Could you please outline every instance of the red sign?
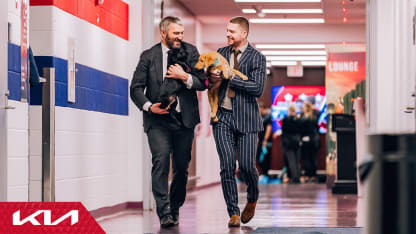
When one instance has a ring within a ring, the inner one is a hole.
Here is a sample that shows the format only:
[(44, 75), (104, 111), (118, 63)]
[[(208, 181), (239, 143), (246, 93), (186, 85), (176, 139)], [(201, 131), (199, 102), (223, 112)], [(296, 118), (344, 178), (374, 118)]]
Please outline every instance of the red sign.
[(4, 202), (0, 204), (0, 233), (81, 233), (105, 233), (103, 230), (80, 202)]
[(327, 104), (334, 104), (336, 108), (336, 113), (343, 113), (344, 110), (343, 105), (343, 96), (355, 88), (358, 83), (365, 79), (366, 72), (365, 69), (366, 64), (365, 61), (365, 52), (352, 52), (350, 53), (328, 53), (328, 59), (326, 69), (326, 78)]
[(21, 3), (21, 100), (25, 102), (27, 99), (28, 94), (27, 93), (27, 81), (29, 76), (28, 61), (28, 43), (29, 39), (28, 26), (29, 21), (28, 20), (28, 0), (22, 0)]

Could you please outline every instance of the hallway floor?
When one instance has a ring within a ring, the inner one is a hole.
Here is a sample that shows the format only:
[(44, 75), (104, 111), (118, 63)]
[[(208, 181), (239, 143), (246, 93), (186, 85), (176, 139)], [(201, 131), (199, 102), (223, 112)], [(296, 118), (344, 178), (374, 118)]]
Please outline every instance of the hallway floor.
[[(282, 185), (270, 184), (268, 185), (260, 185), (260, 196), (254, 218), (247, 224), (237, 228), (227, 228), (228, 217), (220, 185), (188, 193), (187, 199), (180, 211), (180, 226), (169, 229), (160, 229), (158, 218), (154, 211), (129, 211), (116, 216), (98, 221), (102, 228), (108, 233), (247, 233), (255, 230), (260, 227), (362, 227), (364, 220), (363, 215), (364, 211), (359, 204), (361, 200), (355, 195), (334, 195), (327, 189), (325, 184), (286, 184)], [(246, 201), (245, 185), (239, 184), (239, 205), (242, 211)]]

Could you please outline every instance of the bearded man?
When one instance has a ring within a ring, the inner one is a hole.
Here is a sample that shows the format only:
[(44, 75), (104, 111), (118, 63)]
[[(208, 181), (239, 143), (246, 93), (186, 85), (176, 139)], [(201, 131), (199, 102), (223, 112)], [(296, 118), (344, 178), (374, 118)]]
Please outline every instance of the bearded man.
[[(179, 209), (185, 201), (189, 162), (191, 158), (191, 152), (194, 135), (194, 127), (200, 122), (196, 90), (205, 90), (205, 77), (202, 71), (185, 72), (182, 67), (178, 64), (168, 66), (168, 52), (172, 49), (183, 48), (187, 53), (186, 63), (193, 68), (198, 60), (199, 54), (195, 46), (183, 41), (184, 28), (180, 18), (169, 16), (160, 21), (160, 28), (161, 42), (141, 54), (130, 88), (130, 95), (132, 100), (143, 113), (143, 120), (144, 130), (148, 137), (148, 141), (152, 155), (152, 190), (156, 203), (158, 216), (160, 220), (161, 227), (168, 228), (179, 224)], [(160, 89), (164, 79), (177, 79), (182, 81), (184, 88), (177, 91), (174, 103), (175, 117), (168, 113), (171, 105), (161, 108)], [(168, 180), (170, 165), (170, 156), (172, 152), (173, 177), (169, 191)]]

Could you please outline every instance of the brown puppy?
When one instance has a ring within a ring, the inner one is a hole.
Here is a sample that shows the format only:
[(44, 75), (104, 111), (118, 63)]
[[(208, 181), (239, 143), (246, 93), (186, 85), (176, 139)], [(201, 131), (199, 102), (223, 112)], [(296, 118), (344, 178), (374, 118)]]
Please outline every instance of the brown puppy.
[[(231, 68), (226, 60), (223, 56), (216, 52), (208, 52), (200, 55), (198, 62), (195, 66), (196, 69), (210, 69), (210, 71), (218, 71), (222, 72), (224, 79), (231, 79), (233, 76), (230, 75), (228, 71), (230, 70), (236, 75), (237, 75), (244, 80), (248, 80), (247, 76), (237, 70)], [(211, 118), (213, 122), (218, 122), (217, 113), (218, 109), (219, 95), (219, 88), (222, 81), (219, 81), (212, 86), (208, 91), (208, 96), (211, 108)], [(234, 97), (235, 93), (231, 88), (228, 93), (229, 97)]]

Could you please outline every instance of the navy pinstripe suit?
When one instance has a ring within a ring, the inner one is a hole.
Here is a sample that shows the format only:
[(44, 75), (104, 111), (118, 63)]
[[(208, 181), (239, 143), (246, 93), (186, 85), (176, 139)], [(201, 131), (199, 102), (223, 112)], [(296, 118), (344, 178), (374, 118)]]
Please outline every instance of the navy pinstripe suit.
[[(249, 44), (242, 54), (238, 62), (239, 66), (238, 70), (248, 77), (247, 81), (242, 80), (240, 77), (236, 76), (230, 81), (224, 80), (220, 86), (219, 101), (218, 123), (213, 123), (213, 131), (218, 153), (220, 158), (221, 180), (224, 197), (227, 205), (227, 210), (230, 217), (235, 214), (241, 215), (238, 206), (238, 198), (237, 187), (235, 179), (236, 163), (236, 152), (237, 154), (239, 167), (241, 178), (247, 185), (247, 196), (248, 202), (255, 202), (258, 198), (258, 173), (255, 164), (255, 159), (258, 137), (258, 132), (263, 129), (262, 119), (259, 110), (256, 97), (260, 97), (263, 91), (266, 68), (266, 58)], [(232, 110), (229, 111), (220, 107), (226, 94), (228, 82), (230, 82), (229, 87), (235, 91), (235, 96), (232, 100)], [(217, 51), (229, 61), (232, 52), (232, 46), (226, 46)]]

